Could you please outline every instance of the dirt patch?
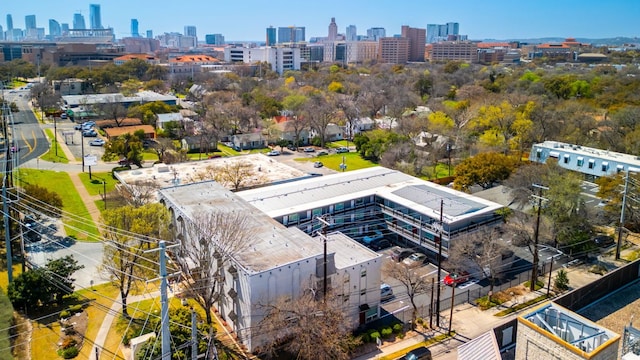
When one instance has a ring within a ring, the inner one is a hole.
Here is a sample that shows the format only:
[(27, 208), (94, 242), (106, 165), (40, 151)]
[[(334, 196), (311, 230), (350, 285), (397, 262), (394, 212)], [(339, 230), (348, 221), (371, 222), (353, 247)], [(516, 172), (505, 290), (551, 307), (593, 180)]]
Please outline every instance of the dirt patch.
[(75, 346), (79, 351), (83, 345), (84, 336), (87, 330), (88, 324), (88, 315), (86, 311), (81, 311), (65, 319), (60, 319), (61, 329), (60, 339), (58, 343), (58, 348), (62, 349)]

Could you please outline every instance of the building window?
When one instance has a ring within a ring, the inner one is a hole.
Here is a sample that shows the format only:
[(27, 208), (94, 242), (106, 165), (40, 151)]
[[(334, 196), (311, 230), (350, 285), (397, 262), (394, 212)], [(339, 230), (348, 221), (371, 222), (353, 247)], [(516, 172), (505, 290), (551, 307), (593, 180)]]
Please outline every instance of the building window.
[(364, 289), (362, 289), (360, 293), (361, 296), (365, 296), (366, 294), (366, 288)]
[(361, 273), (361, 277), (366, 277), (366, 270), (362, 270)]
[(617, 173), (619, 173), (623, 171), (624, 171), (624, 166), (622, 165), (617, 165)]
[(536, 152), (536, 156), (539, 160), (541, 157), (542, 153), (542, 149), (537, 149)]
[(564, 155), (564, 163), (567, 164), (569, 163), (570, 157), (569, 155)]
[(591, 159), (590, 159), (588, 164), (588, 168), (590, 169), (594, 169), (595, 165), (595, 161)]
[(584, 163), (584, 158), (582, 157), (578, 157), (577, 160), (577, 165), (578, 167), (582, 167)]
[(608, 169), (608, 162), (603, 162), (601, 166), (601, 171), (606, 172)]

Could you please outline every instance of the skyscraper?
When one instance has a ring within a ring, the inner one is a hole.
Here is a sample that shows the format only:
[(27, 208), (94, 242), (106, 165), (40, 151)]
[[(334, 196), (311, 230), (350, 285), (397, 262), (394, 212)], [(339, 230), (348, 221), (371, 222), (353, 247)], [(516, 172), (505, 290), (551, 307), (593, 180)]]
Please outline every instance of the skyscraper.
[(11, 14), (7, 14), (6, 17), (6, 21), (7, 31), (9, 32), (13, 30), (13, 23), (12, 16)]
[(152, 39), (153, 37), (153, 31), (151, 30), (146, 30), (146, 38)]
[(288, 27), (278, 27), (278, 43), (288, 43), (292, 42), (294, 43), (301, 42), (305, 42), (305, 27), (299, 27), (292, 26)]
[(221, 34), (209, 34), (205, 35), (205, 43), (209, 45), (224, 45), (225, 43), (224, 36)]
[(0, 24), (0, 40), (5, 40), (5, 35), (2, 27)]
[(139, 30), (139, 24), (137, 19), (131, 19), (131, 37), (140, 37)]
[(276, 29), (272, 26), (271, 26), (266, 29), (266, 46), (274, 46), (276, 43)]
[(338, 27), (335, 21), (335, 18), (333, 17), (332, 16), (331, 21), (328, 27), (328, 40), (331, 41), (335, 41), (337, 37), (337, 33)]
[(84, 16), (80, 13), (75, 13), (73, 17), (73, 29), (86, 29), (85, 21)]
[(36, 16), (34, 15), (29, 15), (25, 16), (25, 28), (26, 30), (35, 29), (36, 27)]
[(91, 29), (102, 29), (101, 18), (100, 5), (98, 4), (90, 4), (90, 23)]
[(371, 40), (373, 40), (377, 41), (381, 38), (386, 36), (386, 30), (383, 28), (378, 27), (374, 27), (367, 30), (367, 37)]
[(357, 30), (355, 25), (348, 25), (346, 29), (346, 40), (349, 41), (357, 41)]
[(445, 40), (450, 36), (455, 36), (459, 35), (459, 23), (455, 22), (451, 22), (444, 24), (427, 24), (427, 43), (433, 43)]
[(61, 30), (62, 34), (68, 34), (69, 30), (69, 24), (67, 23), (61, 23)]
[(54, 19), (49, 19), (49, 35), (52, 41), (55, 37), (61, 36), (60, 35), (62, 34), (62, 30), (60, 25), (59, 22)]
[(185, 26), (184, 29), (184, 33), (182, 33), (186, 36), (191, 36), (196, 37), (197, 35), (197, 33), (196, 26)]

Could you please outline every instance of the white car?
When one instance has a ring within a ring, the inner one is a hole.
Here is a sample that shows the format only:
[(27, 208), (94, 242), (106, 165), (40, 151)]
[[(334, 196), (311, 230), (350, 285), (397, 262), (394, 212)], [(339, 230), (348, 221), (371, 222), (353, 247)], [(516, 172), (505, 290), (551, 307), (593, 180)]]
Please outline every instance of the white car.
[(89, 142), (90, 147), (91, 146), (102, 146), (107, 142), (103, 139), (95, 139)]
[(280, 152), (276, 150), (272, 150), (267, 153), (267, 156), (279, 156), (280, 154)]
[(393, 296), (393, 290), (390, 285), (386, 284), (387, 283), (382, 283), (380, 287), (381, 293), (381, 298), (380, 296), (381, 301), (383, 301), (391, 299)]

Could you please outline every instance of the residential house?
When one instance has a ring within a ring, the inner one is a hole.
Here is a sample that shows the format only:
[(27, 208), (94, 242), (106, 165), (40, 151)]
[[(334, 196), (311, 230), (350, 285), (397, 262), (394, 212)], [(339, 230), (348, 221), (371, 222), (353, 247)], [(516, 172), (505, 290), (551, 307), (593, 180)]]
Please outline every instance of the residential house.
[(187, 150), (187, 152), (202, 152), (206, 153), (211, 152), (217, 150), (217, 142), (215, 138), (210, 137), (195, 135), (197, 136), (189, 136), (182, 138), (181, 143), (182, 149)]
[[(344, 127), (331, 123), (326, 126), (324, 136), (325, 134), (325, 141), (330, 141), (328, 142), (343, 140), (344, 138)], [(320, 134), (316, 129), (310, 129), (309, 134), (310, 138), (318, 137)]]
[(254, 132), (256, 133), (237, 134), (230, 136), (230, 142), (232, 143), (232, 147), (237, 150), (242, 150), (259, 149), (267, 147), (267, 141), (265, 137), (259, 132)]
[(133, 134), (141, 129), (144, 133), (144, 139), (155, 139), (156, 135), (154, 127), (150, 125), (136, 125), (134, 126), (126, 126), (109, 128), (105, 128), (104, 130), (106, 134), (107, 139), (111, 140), (120, 136), (124, 134)]
[(181, 123), (186, 120), (185, 119), (181, 113), (168, 113), (164, 114), (157, 114), (156, 127), (156, 128), (161, 129), (165, 129), (166, 124), (170, 122), (176, 122)]

